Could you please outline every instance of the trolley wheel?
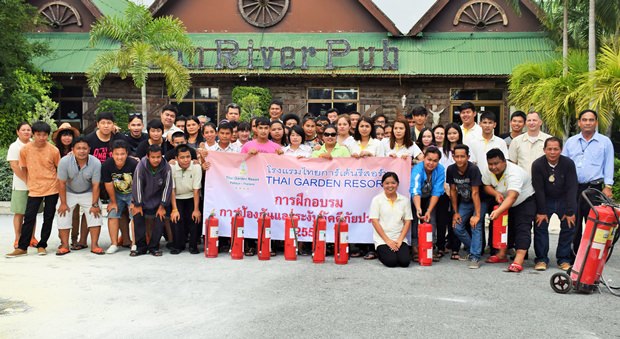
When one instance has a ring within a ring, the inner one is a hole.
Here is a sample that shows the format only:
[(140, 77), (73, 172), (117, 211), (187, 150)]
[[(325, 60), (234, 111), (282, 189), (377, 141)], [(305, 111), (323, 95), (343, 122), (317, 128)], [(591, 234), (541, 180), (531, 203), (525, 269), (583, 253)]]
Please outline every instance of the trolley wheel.
[(553, 274), (550, 280), (550, 284), (552, 288), (556, 293), (565, 294), (569, 292), (573, 287), (571, 279), (569, 275), (563, 272), (560, 272)]

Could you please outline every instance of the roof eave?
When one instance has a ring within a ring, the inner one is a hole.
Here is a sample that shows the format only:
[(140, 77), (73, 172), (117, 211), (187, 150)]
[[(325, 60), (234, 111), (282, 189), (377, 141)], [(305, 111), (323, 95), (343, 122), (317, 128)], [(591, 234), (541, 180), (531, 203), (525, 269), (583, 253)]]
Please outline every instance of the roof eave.
[(401, 36), (403, 35), (390, 18), (375, 4), (370, 0), (358, 0), (361, 5), (376, 19), (380, 22), (383, 27), (394, 36)]

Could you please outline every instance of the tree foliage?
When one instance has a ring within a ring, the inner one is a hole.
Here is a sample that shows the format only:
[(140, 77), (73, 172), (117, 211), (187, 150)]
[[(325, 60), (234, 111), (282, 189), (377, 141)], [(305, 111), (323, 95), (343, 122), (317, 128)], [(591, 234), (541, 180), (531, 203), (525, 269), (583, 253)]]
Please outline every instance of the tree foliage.
[(0, 58), (0, 126), (5, 127), (0, 130), (0, 146), (7, 146), (15, 140), (14, 128), (19, 122), (28, 120), (28, 112), (35, 112), (35, 106), (43, 100), (50, 100), (47, 96), (50, 88), (50, 81), (48, 77), (40, 73), (32, 62), (33, 57), (45, 54), (48, 50), (45, 45), (32, 43), (28, 41), (24, 33), (29, 31), (36, 27), (39, 17), (35, 8), (20, 0), (0, 0), (0, 7)]
[(98, 106), (95, 113), (106, 112), (112, 112), (116, 119), (116, 124), (121, 130), (126, 131), (128, 127), (129, 114), (136, 112), (134, 104), (124, 100), (104, 99), (98, 103)]
[(238, 86), (233, 88), (232, 95), (233, 101), (241, 106), (241, 121), (249, 121), (254, 117), (268, 115), (269, 105), (272, 99), (272, 96), (270, 90), (266, 88), (249, 86)]

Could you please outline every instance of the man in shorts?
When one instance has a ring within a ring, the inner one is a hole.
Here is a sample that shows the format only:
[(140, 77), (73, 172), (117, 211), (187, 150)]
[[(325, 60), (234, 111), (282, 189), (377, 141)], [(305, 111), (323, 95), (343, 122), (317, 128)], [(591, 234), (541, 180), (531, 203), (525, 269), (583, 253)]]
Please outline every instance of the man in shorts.
[(73, 140), (72, 153), (62, 158), (58, 167), (58, 174), (60, 203), (58, 209), (58, 226), (61, 243), (56, 255), (64, 255), (70, 252), (69, 247), (69, 238), (72, 227), (73, 213), (76, 208), (88, 211), (85, 216), (91, 239), (91, 252), (98, 255), (105, 254), (104, 250), (98, 246), (98, 241), (101, 229), (101, 210), (99, 205), (101, 174), (101, 163), (94, 155), (89, 155), (90, 147), (85, 138), (81, 136)]

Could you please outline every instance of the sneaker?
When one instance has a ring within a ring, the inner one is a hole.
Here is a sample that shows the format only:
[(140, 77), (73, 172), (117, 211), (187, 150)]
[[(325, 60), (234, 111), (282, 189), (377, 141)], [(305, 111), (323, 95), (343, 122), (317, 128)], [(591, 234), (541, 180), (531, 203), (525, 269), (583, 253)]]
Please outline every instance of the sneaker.
[(117, 252), (118, 250), (118, 246), (116, 245), (112, 245), (106, 250), (106, 254), (113, 254)]
[(463, 256), (460, 256), (458, 260), (463, 261), (470, 261), (471, 254), (467, 254)]
[(567, 271), (571, 268), (571, 264), (567, 262), (564, 262), (558, 265), (558, 266), (561, 270), (566, 271)]
[(476, 269), (480, 268), (480, 263), (478, 259), (473, 258), (469, 261), (468, 266), (468, 268), (471, 269)]
[(37, 249), (37, 253), (39, 256), (43, 256), (47, 255), (47, 252), (45, 248), (40, 247), (38, 248)]
[(14, 251), (5, 255), (5, 257), (9, 258), (13, 258), (21, 256), (23, 256), (27, 255), (27, 252), (28, 251), (17, 248), (18, 249), (14, 249)]
[(547, 264), (544, 262), (539, 262), (535, 264), (534, 269), (537, 271), (545, 271), (547, 268)]

